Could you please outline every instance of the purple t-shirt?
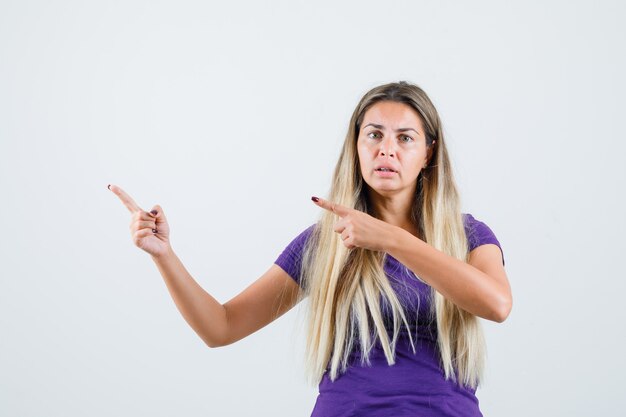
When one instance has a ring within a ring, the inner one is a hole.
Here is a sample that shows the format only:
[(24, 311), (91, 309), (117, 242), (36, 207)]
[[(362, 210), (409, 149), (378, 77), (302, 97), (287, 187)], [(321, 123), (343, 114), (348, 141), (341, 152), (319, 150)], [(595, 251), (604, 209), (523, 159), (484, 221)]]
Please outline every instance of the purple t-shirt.
[[(393, 257), (387, 253), (384, 269), (399, 300), (403, 304), (415, 346), (416, 354), (412, 350), (406, 328), (402, 325), (396, 347), (396, 363), (389, 367), (379, 340), (370, 353), (371, 366), (360, 364), (361, 354), (359, 344), (350, 354), (349, 367), (345, 373), (340, 373), (335, 381), (331, 381), (327, 371), (319, 384), (319, 393), (311, 417), (384, 416), (442, 416), (469, 417), (482, 416), (474, 389), (459, 385), (451, 379), (447, 381), (439, 364), (436, 323), (431, 313), (430, 287)], [(303, 248), (315, 225), (311, 225), (301, 233), (288, 245), (274, 262), (300, 284)], [(469, 214), (462, 214), (470, 250), (485, 244), (494, 244), (501, 248), (497, 239), (489, 227)], [(391, 337), (393, 328), (392, 321), (383, 305), (382, 313)]]

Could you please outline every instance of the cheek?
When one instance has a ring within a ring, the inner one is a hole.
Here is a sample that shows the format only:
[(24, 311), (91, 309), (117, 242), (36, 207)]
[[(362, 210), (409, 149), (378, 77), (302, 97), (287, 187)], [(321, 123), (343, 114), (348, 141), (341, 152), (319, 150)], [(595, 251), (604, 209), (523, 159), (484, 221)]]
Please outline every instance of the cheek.
[(369, 164), (361, 159), (359, 161), (359, 170), (361, 174), (362, 177), (367, 177), (369, 172), (368, 165)]
[(414, 174), (417, 175), (422, 169), (424, 165), (425, 161), (426, 153), (419, 151), (412, 154), (410, 158), (406, 158), (403, 165)]
[(370, 161), (368, 150), (364, 147), (364, 146), (360, 145), (357, 148), (357, 153), (360, 167), (362, 168), (367, 167)]
[(423, 149), (419, 149), (421, 150), (417, 150), (411, 154), (411, 160), (417, 165), (421, 167), (423, 164), (426, 158), (426, 151)]
[(358, 156), (359, 170), (361, 176), (366, 183), (368, 183), (371, 173), (372, 161), (367, 148), (363, 146), (359, 146), (357, 149)]

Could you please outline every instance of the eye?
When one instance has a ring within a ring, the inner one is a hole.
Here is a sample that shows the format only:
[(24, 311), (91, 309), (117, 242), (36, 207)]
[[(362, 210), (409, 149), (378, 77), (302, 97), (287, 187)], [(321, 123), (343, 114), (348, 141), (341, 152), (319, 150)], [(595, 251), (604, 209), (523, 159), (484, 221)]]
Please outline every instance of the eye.
[(368, 132), (367, 136), (372, 139), (375, 139), (380, 137), (380, 133), (376, 131), (373, 131), (369, 133)]
[(400, 139), (402, 141), (406, 143), (411, 142), (409, 141), (413, 141), (413, 138), (407, 135), (402, 135)]

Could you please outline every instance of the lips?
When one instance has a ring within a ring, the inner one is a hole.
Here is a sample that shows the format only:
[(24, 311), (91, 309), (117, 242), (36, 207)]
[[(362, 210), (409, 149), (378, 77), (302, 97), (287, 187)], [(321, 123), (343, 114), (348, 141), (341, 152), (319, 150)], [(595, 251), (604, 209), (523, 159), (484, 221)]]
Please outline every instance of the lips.
[(377, 171), (386, 172), (397, 172), (397, 170), (390, 166), (386, 165), (382, 165), (375, 167), (376, 172)]

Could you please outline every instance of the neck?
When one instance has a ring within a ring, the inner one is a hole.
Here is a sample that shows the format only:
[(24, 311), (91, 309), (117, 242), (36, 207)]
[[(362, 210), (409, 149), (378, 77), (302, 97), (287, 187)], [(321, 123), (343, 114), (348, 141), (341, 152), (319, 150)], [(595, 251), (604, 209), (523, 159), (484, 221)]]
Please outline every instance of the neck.
[(381, 220), (392, 225), (402, 228), (417, 236), (418, 234), (416, 225), (412, 222), (411, 215), (414, 199), (414, 195), (408, 193), (400, 194), (401, 193), (386, 195), (381, 194), (374, 190), (368, 189), (368, 196), (372, 209), (376, 217)]

